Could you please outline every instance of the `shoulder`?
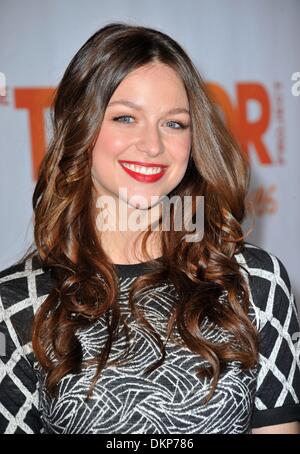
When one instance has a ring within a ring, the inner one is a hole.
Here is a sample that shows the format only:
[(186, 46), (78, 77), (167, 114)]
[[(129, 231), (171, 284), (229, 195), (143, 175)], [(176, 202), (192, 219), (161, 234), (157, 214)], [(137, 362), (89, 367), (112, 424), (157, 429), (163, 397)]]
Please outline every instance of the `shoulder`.
[(275, 255), (269, 251), (252, 243), (246, 242), (241, 252), (235, 255), (238, 262), (245, 265), (248, 270), (250, 275), (257, 276), (267, 279), (272, 274), (277, 278), (282, 278), (288, 285), (288, 290), (290, 290), (290, 286), (289, 277), (286, 269), (284, 265), (280, 259)]
[(297, 320), (297, 310), (288, 272), (282, 260), (269, 251), (251, 243), (246, 243), (241, 252), (235, 255), (235, 258), (241, 266), (241, 270), (249, 285), (251, 295), (250, 296), (251, 302), (255, 309), (257, 316), (261, 319), (266, 317), (269, 319), (275, 316), (284, 322), (292, 311)]
[(28, 327), (37, 309), (51, 289), (52, 284), (50, 276), (50, 272), (43, 269), (41, 261), (36, 255), (21, 262), (18, 262), (0, 271), (0, 320), (13, 327), (19, 337), (23, 338), (24, 342), (28, 335)]
[(51, 282), (50, 277), (50, 271), (47, 271), (43, 266), (41, 261), (37, 255), (26, 259), (20, 262), (15, 263), (8, 267), (0, 271), (0, 294), (5, 298), (7, 305), (12, 304), (17, 300), (23, 300), (30, 297), (39, 296), (49, 290), (50, 288), (48, 284)]
[(10, 295), (10, 300), (13, 300), (15, 295), (19, 299), (34, 296), (34, 292), (38, 296), (44, 293), (50, 289), (51, 278), (50, 271), (44, 268), (42, 263), (38, 256), (34, 254), (34, 256), (13, 264), (10, 266), (0, 271), (0, 291), (2, 295)]
[(245, 243), (244, 247), (240, 253), (235, 254), (235, 258), (240, 265), (250, 281), (251, 289), (255, 290), (258, 292), (264, 292), (272, 287), (274, 288), (279, 286), (284, 293), (289, 297), (292, 291), (288, 272), (282, 260), (269, 251), (251, 243)]

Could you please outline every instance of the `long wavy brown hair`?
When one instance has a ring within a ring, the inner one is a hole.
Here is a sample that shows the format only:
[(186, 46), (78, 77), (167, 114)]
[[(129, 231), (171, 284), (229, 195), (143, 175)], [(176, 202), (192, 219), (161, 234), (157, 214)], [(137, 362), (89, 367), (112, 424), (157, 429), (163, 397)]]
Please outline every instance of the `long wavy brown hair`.
[[(139, 277), (133, 282), (129, 294), (129, 306), (134, 317), (156, 340), (161, 350), (161, 358), (146, 369), (145, 375), (160, 366), (165, 359), (165, 343), (134, 302), (138, 293), (167, 279), (173, 283), (179, 296), (167, 324), (167, 340), (173, 339), (174, 327), (178, 330), (182, 344), (206, 360), (207, 367), (198, 367), (198, 378), (209, 377), (212, 385), (207, 400), (213, 395), (221, 373), (229, 361), (238, 361), (244, 370), (255, 366), (257, 361), (258, 332), (249, 318), (249, 295), (248, 285), (234, 256), (244, 248), (245, 238), (241, 225), (247, 213), (245, 202), (250, 178), (249, 163), (223, 122), (197, 69), (182, 47), (170, 37), (158, 30), (124, 23), (112, 23), (103, 27), (87, 40), (70, 62), (55, 92), (51, 109), (53, 135), (41, 165), (33, 196), (34, 226), (34, 249), (21, 258), (37, 255), (45, 269), (50, 269), (55, 285), (35, 315), (32, 328), (32, 346), (37, 359), (46, 373), (46, 388), (55, 397), (58, 383), (66, 374), (77, 373), (90, 364), (96, 365), (96, 371), (88, 393), (89, 398), (104, 367), (114, 363), (108, 361), (112, 345), (121, 326), (129, 329), (122, 317), (118, 303), (119, 288), (117, 270), (102, 248), (95, 222), (96, 195), (91, 176), (92, 151), (99, 133), (106, 106), (118, 85), (131, 71), (151, 62), (160, 62), (168, 65), (176, 71), (184, 83), (190, 105), (192, 138), (190, 160), (182, 182), (167, 196), (204, 196), (205, 204), (204, 234), (201, 241), (185, 242), (186, 229), (175, 230), (171, 221), (170, 231), (160, 231), (162, 258), (156, 262), (152, 271)], [(106, 317), (108, 334), (105, 346), (92, 361), (85, 363), (76, 331), (96, 321), (100, 317)], [(212, 342), (204, 336), (201, 327), (205, 320), (228, 332), (230, 341), (220, 343)], [(145, 257), (150, 257), (145, 246), (151, 231), (143, 232), (142, 250)], [(115, 365), (126, 358), (126, 350), (122, 357), (114, 361)], [(224, 290), (227, 296), (225, 305), (220, 297)]]

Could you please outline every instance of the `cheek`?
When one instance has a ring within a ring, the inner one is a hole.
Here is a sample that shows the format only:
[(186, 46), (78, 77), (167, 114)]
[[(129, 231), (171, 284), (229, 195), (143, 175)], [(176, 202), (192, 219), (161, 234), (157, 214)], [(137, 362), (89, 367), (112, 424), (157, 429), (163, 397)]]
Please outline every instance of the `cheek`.
[(124, 145), (123, 140), (116, 136), (111, 133), (108, 128), (102, 128), (96, 142), (93, 152), (93, 157), (101, 159), (108, 159), (115, 156), (121, 150)]
[(174, 141), (174, 143), (169, 145), (169, 151), (171, 158), (172, 163), (174, 164), (183, 165), (188, 162), (190, 153), (191, 145), (191, 139), (190, 135), (186, 135), (186, 136), (181, 138), (178, 140)]

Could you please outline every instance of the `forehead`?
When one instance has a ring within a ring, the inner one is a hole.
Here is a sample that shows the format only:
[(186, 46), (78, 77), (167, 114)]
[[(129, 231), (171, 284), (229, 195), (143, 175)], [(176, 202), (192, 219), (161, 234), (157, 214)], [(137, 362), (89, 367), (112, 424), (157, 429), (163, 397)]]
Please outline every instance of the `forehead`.
[(119, 98), (119, 96), (124, 97), (125, 94), (135, 95), (141, 98), (148, 98), (150, 99), (159, 98), (163, 101), (168, 99), (171, 101), (182, 101), (188, 108), (188, 100), (184, 84), (178, 73), (171, 67), (162, 63), (150, 63), (131, 71), (122, 81), (118, 86), (110, 99), (115, 100)]

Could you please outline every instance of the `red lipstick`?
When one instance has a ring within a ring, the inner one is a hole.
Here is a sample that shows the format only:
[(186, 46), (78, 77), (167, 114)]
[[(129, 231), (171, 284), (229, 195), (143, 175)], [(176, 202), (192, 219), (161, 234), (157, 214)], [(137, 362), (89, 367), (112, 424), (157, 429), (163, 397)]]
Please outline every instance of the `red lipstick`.
[[(119, 162), (124, 170), (126, 171), (128, 175), (129, 175), (136, 180), (142, 182), (148, 182), (150, 183), (158, 181), (165, 173), (166, 169), (168, 166), (167, 165), (146, 163), (135, 161), (131, 161), (119, 160)], [(148, 175), (138, 172), (137, 172), (122, 165), (124, 163), (126, 163), (139, 166), (156, 168), (158, 167), (162, 169), (163, 170), (159, 173), (155, 174), (148, 174)]]

